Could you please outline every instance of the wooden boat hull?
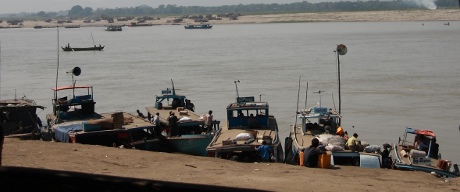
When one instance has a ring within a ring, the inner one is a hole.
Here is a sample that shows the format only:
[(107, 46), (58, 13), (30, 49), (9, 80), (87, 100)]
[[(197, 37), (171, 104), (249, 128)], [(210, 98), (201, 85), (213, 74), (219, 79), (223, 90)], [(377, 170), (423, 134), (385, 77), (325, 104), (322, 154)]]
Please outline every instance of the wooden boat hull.
[(64, 47), (60, 47), (64, 50), (62, 51), (99, 51), (103, 50), (105, 46), (95, 46), (93, 47), (80, 48)]
[(403, 147), (399, 145), (394, 145), (391, 151), (391, 155), (393, 163), (393, 167), (394, 169), (405, 170), (418, 171), (422, 171), (428, 173), (435, 173), (438, 175), (448, 177), (456, 177), (460, 176), (456, 174), (447, 170), (444, 170), (440, 168), (435, 166), (438, 162), (438, 161), (439, 160), (430, 158), (431, 163), (430, 164), (430, 165), (417, 164), (411, 163), (410, 159), (406, 157), (401, 156), (398, 151), (404, 150), (403, 149)]
[(40, 128), (38, 127), (41, 122), (36, 122), (40, 120), (37, 118), (37, 108), (44, 109), (43, 106), (36, 105), (34, 100), (26, 99), (10, 99), (8, 100), (4, 100), (0, 101), (0, 108), (1, 120), (0, 124), (3, 128), (5, 135), (18, 134), (30, 133), (34, 130)]
[(201, 135), (183, 135), (179, 137), (168, 138), (168, 143), (172, 149), (173, 150), (182, 153), (191, 155), (202, 156), (206, 156), (207, 152), (206, 153), (206, 148), (210, 143), (213, 137), (211, 134), (203, 134)]

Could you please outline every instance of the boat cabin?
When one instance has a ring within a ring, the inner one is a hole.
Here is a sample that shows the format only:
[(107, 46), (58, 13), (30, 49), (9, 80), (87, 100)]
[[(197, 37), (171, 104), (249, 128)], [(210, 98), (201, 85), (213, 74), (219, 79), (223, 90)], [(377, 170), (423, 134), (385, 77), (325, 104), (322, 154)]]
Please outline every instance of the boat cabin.
[(38, 126), (42, 126), (41, 120), (38, 117), (36, 113), (38, 108), (44, 110), (43, 106), (36, 105), (35, 101), (30, 99), (22, 98), (20, 99), (9, 99), (0, 101), (0, 125), (3, 127), (5, 135), (16, 134), (29, 133)]
[(236, 128), (241, 129), (259, 129), (263, 128), (266, 129), (271, 126), (269, 126), (269, 107), (268, 102), (255, 102), (253, 97), (238, 97), (236, 103), (232, 103), (228, 105), (226, 109), (227, 113), (228, 129)]
[(302, 110), (297, 113), (297, 118), (301, 119), (302, 123), (302, 134), (309, 132), (313, 135), (324, 133), (329, 133), (334, 134), (336, 133), (341, 116), (335, 112), (330, 109), (323, 107), (314, 107), (307, 110)]
[[(93, 98), (93, 86), (83, 85), (77, 85), (73, 86), (64, 86), (51, 89), (55, 92), (55, 99), (52, 100), (53, 110), (53, 114), (60, 120), (66, 120), (78, 118), (94, 117), (96, 115), (95, 110), (95, 102)], [(73, 92), (72, 94), (64, 96), (61, 95), (65, 90)], [(58, 96), (59, 93), (61, 96)]]
[(422, 152), (423, 150), (425, 158), (431, 158), (438, 159), (439, 146), (436, 142), (436, 136), (434, 132), (430, 130), (423, 130), (406, 127), (404, 135), (402, 139), (400, 137), (400, 143), (403, 148), (410, 150), (410, 149), (414, 149), (418, 150)]

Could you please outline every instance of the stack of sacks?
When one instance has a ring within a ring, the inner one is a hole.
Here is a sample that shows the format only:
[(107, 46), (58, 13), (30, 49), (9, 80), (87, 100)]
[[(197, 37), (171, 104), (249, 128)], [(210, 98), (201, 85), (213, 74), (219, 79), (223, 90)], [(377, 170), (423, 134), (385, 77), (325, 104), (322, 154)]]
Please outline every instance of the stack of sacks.
[(319, 141), (321, 145), (325, 146), (326, 150), (333, 151), (343, 151), (345, 146), (346, 141), (341, 137), (339, 135), (325, 134), (321, 134), (316, 137)]

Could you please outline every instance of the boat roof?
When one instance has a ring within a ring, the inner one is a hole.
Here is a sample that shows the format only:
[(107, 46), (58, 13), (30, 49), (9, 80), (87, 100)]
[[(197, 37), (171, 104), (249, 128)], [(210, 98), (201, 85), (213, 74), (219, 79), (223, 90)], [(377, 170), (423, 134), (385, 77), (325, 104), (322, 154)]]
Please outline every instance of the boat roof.
[(422, 135), (434, 137), (436, 137), (435, 133), (433, 131), (429, 130), (423, 130), (417, 129), (406, 127), (406, 133), (408, 133)]
[(269, 107), (268, 102), (248, 102), (244, 103), (232, 103), (227, 106), (227, 110), (247, 109), (268, 109)]
[(316, 107), (306, 110), (302, 110), (298, 111), (297, 116), (299, 118), (311, 119), (324, 118), (332, 117), (333, 118), (341, 118), (340, 113), (339, 115), (337, 111), (334, 111), (325, 107)]
[(20, 99), (12, 99), (0, 100), (0, 107), (23, 107), (27, 106), (31, 107), (35, 107), (43, 109), (46, 107), (41, 106), (36, 104), (34, 100), (22, 98)]
[(73, 86), (69, 85), (71, 86), (65, 86), (55, 87), (51, 89), (54, 91), (58, 91), (70, 89), (88, 88), (92, 88), (94, 86), (86, 85), (77, 85)]

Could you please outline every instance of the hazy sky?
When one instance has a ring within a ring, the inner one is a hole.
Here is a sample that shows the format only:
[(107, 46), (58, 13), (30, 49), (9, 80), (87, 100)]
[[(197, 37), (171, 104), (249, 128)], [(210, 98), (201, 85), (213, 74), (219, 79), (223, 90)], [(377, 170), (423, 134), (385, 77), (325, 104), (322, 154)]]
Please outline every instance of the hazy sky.
[[(162, 4), (166, 5), (169, 4), (174, 4), (178, 6), (186, 6), (190, 5), (195, 6), (213, 6), (228, 5), (243, 4), (262, 3), (266, 4), (273, 3), (283, 4), (285, 3), (302, 2), (303, 0), (1, 0), (0, 7), (0, 14), (26, 12), (36, 12), (43, 11), (47, 12), (51, 11), (70, 10), (72, 6), (79, 5), (83, 7), (90, 7), (94, 9), (101, 8), (131, 7), (135, 7), (144, 4), (155, 8)], [(312, 3), (323, 2), (338, 1), (340, 0), (305, 0)]]

